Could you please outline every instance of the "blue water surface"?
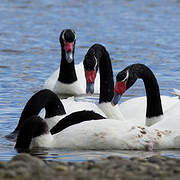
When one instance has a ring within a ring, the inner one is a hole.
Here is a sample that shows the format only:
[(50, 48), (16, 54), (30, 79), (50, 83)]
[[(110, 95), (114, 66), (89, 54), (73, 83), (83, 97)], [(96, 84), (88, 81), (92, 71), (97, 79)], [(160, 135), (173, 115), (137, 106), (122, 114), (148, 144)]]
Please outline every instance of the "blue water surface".
[[(161, 94), (172, 96), (172, 92), (173, 88), (180, 89), (180, 0), (106, 0), (101, 1), (87, 0), (68, 0), (64, 1), (54, 0), (20, 0), (7, 1), (0, 0), (0, 15), (1, 19), (0, 28), (0, 138), (0, 160), (8, 160), (18, 153), (14, 149), (14, 143), (6, 140), (3, 136), (11, 132), (15, 127), (19, 119), (22, 110), (25, 104), (33, 93), (41, 89), (45, 81), (55, 69), (57, 69), (60, 63), (60, 54), (59, 35), (63, 28), (73, 28), (76, 32), (77, 42), (76, 40), (75, 61), (77, 63), (81, 62), (89, 47), (95, 43), (100, 43), (104, 45), (109, 52), (112, 59), (114, 78), (117, 73), (128, 65), (134, 63), (143, 63), (149, 66), (155, 74), (159, 83)], [(148, 156), (159, 153), (170, 157), (180, 158), (180, 151), (162, 151), (158, 152), (126, 151), (71, 151), (55, 149), (42, 149), (35, 151), (35, 154), (44, 159), (63, 161), (85, 161), (91, 159), (99, 159), (111, 155), (119, 155), (124, 157), (141, 156)], [(141, 96), (145, 95), (144, 87), (142, 81), (138, 81), (133, 87), (125, 93), (124, 100), (128, 98)]]

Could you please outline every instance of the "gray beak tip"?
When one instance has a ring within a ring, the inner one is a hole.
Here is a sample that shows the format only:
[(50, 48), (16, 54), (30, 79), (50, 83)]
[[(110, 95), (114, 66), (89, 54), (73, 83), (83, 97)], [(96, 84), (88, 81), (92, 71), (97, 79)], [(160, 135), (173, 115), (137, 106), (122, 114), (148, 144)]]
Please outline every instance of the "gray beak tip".
[(71, 63), (73, 60), (73, 53), (71, 52), (66, 52), (66, 59), (68, 63)]
[(118, 93), (115, 92), (113, 98), (111, 102), (111, 103), (114, 107), (117, 103), (118, 104), (119, 101), (121, 97)]
[(88, 95), (92, 95), (94, 92), (94, 83), (87, 83), (86, 86), (86, 92)]

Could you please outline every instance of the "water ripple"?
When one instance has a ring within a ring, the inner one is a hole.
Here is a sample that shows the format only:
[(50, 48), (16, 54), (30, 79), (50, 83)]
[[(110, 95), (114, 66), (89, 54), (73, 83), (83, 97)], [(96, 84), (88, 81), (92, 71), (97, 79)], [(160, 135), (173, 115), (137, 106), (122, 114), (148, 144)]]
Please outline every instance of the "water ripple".
[[(134, 63), (143, 63), (149, 66), (157, 76), (160, 88), (162, 94), (171, 96), (172, 88), (180, 89), (180, 56), (179, 52), (180, 42), (180, 23), (179, 19), (180, 15), (180, 1), (174, 0), (151, 0), (147, 1), (143, 0), (124, 0), (120, 1), (114, 0), (107, 0), (94, 2), (90, 0), (85, 1), (81, 0), (53, 1), (46, 0), (34, 1), (29, 0), (15, 1), (2, 1), (0, 7), (1, 24), (0, 29), (0, 126), (1, 130), (0, 147), (0, 160), (8, 160), (17, 153), (13, 148), (14, 144), (8, 141), (2, 137), (11, 132), (16, 125), (25, 104), (32, 94), (42, 88), (44, 82), (54, 70), (59, 67), (60, 59), (60, 53), (59, 34), (62, 29), (67, 28), (73, 28), (76, 32), (77, 39), (76, 43), (75, 60), (78, 63), (83, 60), (85, 54), (90, 46), (95, 43), (99, 43), (105, 45), (111, 56), (115, 78), (117, 73), (128, 65)], [(48, 149), (44, 150), (40, 149), (36, 155), (40, 156), (45, 159), (63, 161), (85, 161), (91, 159), (98, 159), (113, 154), (120, 155), (124, 157), (152, 155), (145, 152), (137, 152), (121, 151), (117, 152), (79, 151), (76, 152), (72, 151), (53, 149)], [(145, 95), (143, 83), (138, 81), (125, 95), (122, 99), (124, 101), (130, 98)], [(179, 151), (171, 151), (165, 152), (163, 151), (158, 153), (171, 157), (179, 158)], [(85, 100), (81, 97), (78, 97), (78, 101)], [(95, 97), (92, 101), (97, 101), (99, 97)], [(88, 97), (86, 97), (87, 102), (92, 100)]]

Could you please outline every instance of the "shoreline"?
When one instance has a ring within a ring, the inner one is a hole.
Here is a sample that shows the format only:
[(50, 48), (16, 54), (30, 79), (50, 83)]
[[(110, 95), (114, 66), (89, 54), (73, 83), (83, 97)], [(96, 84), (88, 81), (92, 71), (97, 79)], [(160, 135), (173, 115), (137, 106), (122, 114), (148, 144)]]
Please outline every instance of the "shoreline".
[(118, 156), (110, 156), (101, 160), (92, 160), (85, 162), (62, 162), (41, 160), (40, 158), (24, 153), (20, 153), (12, 158), (10, 161), (5, 162), (1, 161), (0, 164), (0, 180), (18, 179), (23, 180), (36, 179), (40, 180), (41, 179), (52, 179), (75, 180), (79, 180), (84, 179), (88, 180), (93, 179), (112, 179), (131, 180), (129, 179), (138, 180), (148, 180), (152, 179), (163, 180), (170, 179), (174, 180), (180, 178), (180, 159), (175, 159), (162, 156), (159, 155), (146, 158), (132, 158), (128, 159), (122, 158)]

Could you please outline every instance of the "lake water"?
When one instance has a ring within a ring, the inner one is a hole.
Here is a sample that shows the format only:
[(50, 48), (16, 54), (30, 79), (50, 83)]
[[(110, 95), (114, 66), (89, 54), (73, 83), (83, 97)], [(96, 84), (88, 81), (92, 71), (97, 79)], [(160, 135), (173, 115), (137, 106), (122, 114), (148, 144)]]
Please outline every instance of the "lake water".
[[(73, 28), (76, 32), (76, 38), (75, 63), (81, 62), (89, 47), (95, 43), (100, 43), (104, 45), (109, 52), (112, 59), (113, 68), (115, 77), (117, 73), (128, 65), (134, 63), (143, 63), (149, 66), (156, 75), (160, 86), (161, 94), (172, 96), (171, 91), (175, 88), (180, 89), (180, 0), (174, 0), (105, 0), (101, 1), (83, 0), (68, 0), (64, 1), (52, 0), (20, 0), (7, 1), (0, 0), (0, 15), (1, 19), (0, 28), (0, 138), (0, 160), (8, 160), (18, 153), (13, 149), (14, 143), (8, 141), (2, 137), (9, 133), (15, 128), (24, 105), (34, 92), (41, 89), (44, 82), (59, 65), (60, 61), (60, 47), (58, 39), (62, 29), (69, 28)], [(63, 161), (85, 161), (91, 159), (99, 159), (111, 155), (119, 155), (127, 158), (133, 156), (148, 156), (159, 153), (170, 157), (180, 158), (180, 151), (161, 151), (148, 153), (141, 151), (72, 151), (53, 149), (39, 149), (32, 153), (44, 159)], [(144, 88), (142, 81), (138, 81), (125, 95), (124, 99), (145, 95)]]

